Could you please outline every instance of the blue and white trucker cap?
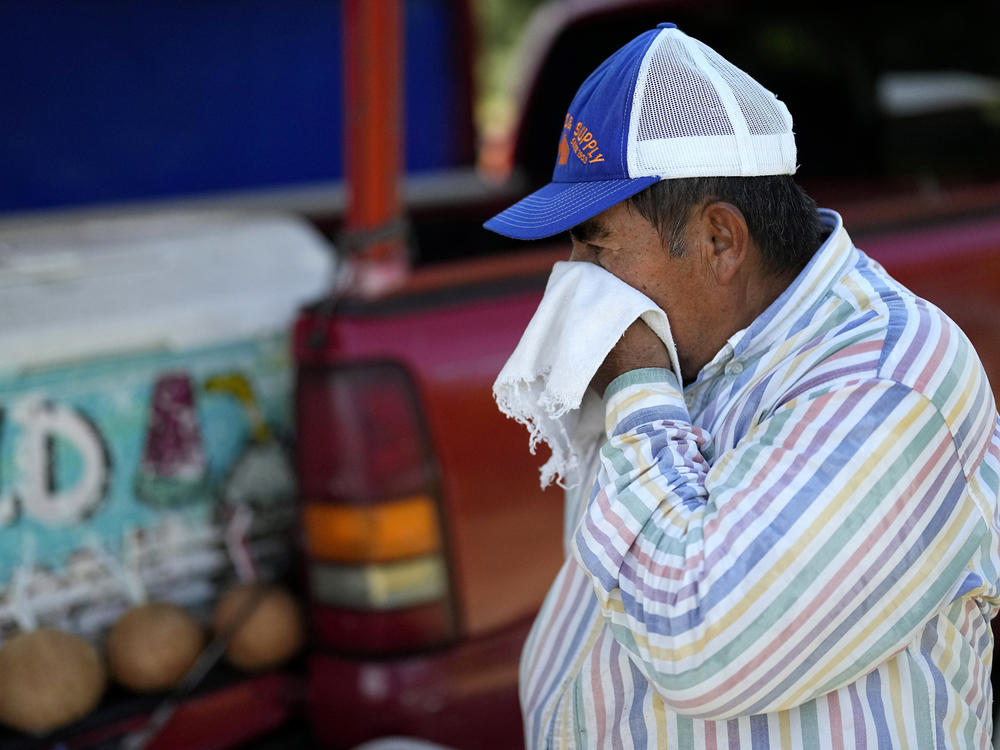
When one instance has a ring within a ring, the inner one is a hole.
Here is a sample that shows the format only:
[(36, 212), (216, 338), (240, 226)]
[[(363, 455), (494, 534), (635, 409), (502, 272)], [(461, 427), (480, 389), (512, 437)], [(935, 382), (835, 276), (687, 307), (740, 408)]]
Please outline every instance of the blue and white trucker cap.
[(791, 117), (785, 105), (758, 82), (703, 43), (684, 34), (672, 23), (663, 23), (632, 40), (602, 63), (586, 80), (575, 95), (563, 124), (552, 181), (486, 222), (486, 229), (517, 239), (538, 239), (560, 233), (598, 214), (660, 180), (692, 177), (794, 174), (796, 153)]

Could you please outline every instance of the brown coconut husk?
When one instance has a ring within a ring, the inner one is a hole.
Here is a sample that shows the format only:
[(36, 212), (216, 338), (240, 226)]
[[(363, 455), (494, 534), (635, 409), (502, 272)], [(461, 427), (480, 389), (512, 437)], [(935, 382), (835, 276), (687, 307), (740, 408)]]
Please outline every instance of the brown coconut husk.
[(232, 665), (246, 671), (259, 671), (277, 667), (292, 658), (301, 648), (304, 637), (303, 619), (298, 604), (286, 589), (273, 585), (248, 583), (238, 585), (226, 592), (217, 603), (213, 617), (213, 629), (220, 635), (230, 634), (225, 656)]
[(106, 684), (106, 669), (94, 646), (79, 637), (50, 627), (16, 635), (0, 648), (0, 721), (16, 729), (33, 734), (43, 734), (69, 724), (91, 712), (101, 700)]
[(202, 628), (192, 615), (174, 604), (154, 602), (136, 606), (124, 614), (115, 624), (108, 635), (107, 652), (111, 672), (117, 682), (135, 692), (146, 693), (166, 690), (176, 686), (196, 661), (205, 643), (205, 636)]

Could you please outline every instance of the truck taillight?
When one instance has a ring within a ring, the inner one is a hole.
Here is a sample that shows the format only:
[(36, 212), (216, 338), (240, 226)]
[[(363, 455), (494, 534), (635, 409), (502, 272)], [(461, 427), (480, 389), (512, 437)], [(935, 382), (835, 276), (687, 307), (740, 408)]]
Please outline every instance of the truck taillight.
[(445, 643), (454, 637), (453, 607), (435, 471), (428, 435), (422, 420), (415, 388), (402, 367), (387, 363), (300, 367), (298, 375), (296, 402), (299, 477), (314, 631), (321, 644), (344, 653), (373, 654), (400, 653)]

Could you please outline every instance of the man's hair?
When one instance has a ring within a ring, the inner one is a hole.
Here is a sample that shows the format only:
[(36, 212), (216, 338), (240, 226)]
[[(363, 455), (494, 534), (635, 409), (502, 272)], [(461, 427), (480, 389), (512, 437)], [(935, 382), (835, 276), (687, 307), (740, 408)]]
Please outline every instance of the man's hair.
[(808, 262), (828, 231), (819, 216), (816, 204), (789, 174), (753, 177), (701, 177), (662, 180), (628, 199), (627, 203), (655, 227), (664, 245), (669, 247), (672, 256), (684, 253), (684, 230), (692, 211), (714, 201), (723, 201), (733, 204), (743, 213), (750, 235), (760, 249), (765, 270), (775, 275), (801, 270)]

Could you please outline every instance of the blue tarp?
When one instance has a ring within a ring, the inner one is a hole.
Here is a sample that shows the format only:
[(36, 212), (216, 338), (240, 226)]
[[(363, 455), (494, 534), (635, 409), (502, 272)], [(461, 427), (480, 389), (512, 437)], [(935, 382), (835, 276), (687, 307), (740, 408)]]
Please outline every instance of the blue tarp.
[[(140, 1), (100, 0), (0, 2), (0, 212), (265, 187), (295, 186), (342, 176), (341, 71), (341, 7), (335, 0), (150, 0)], [(461, 84), (464, 59), (454, 4), (445, 0), (412, 0), (406, 4), (406, 152), (409, 172), (460, 165), (470, 160), (468, 91)]]

